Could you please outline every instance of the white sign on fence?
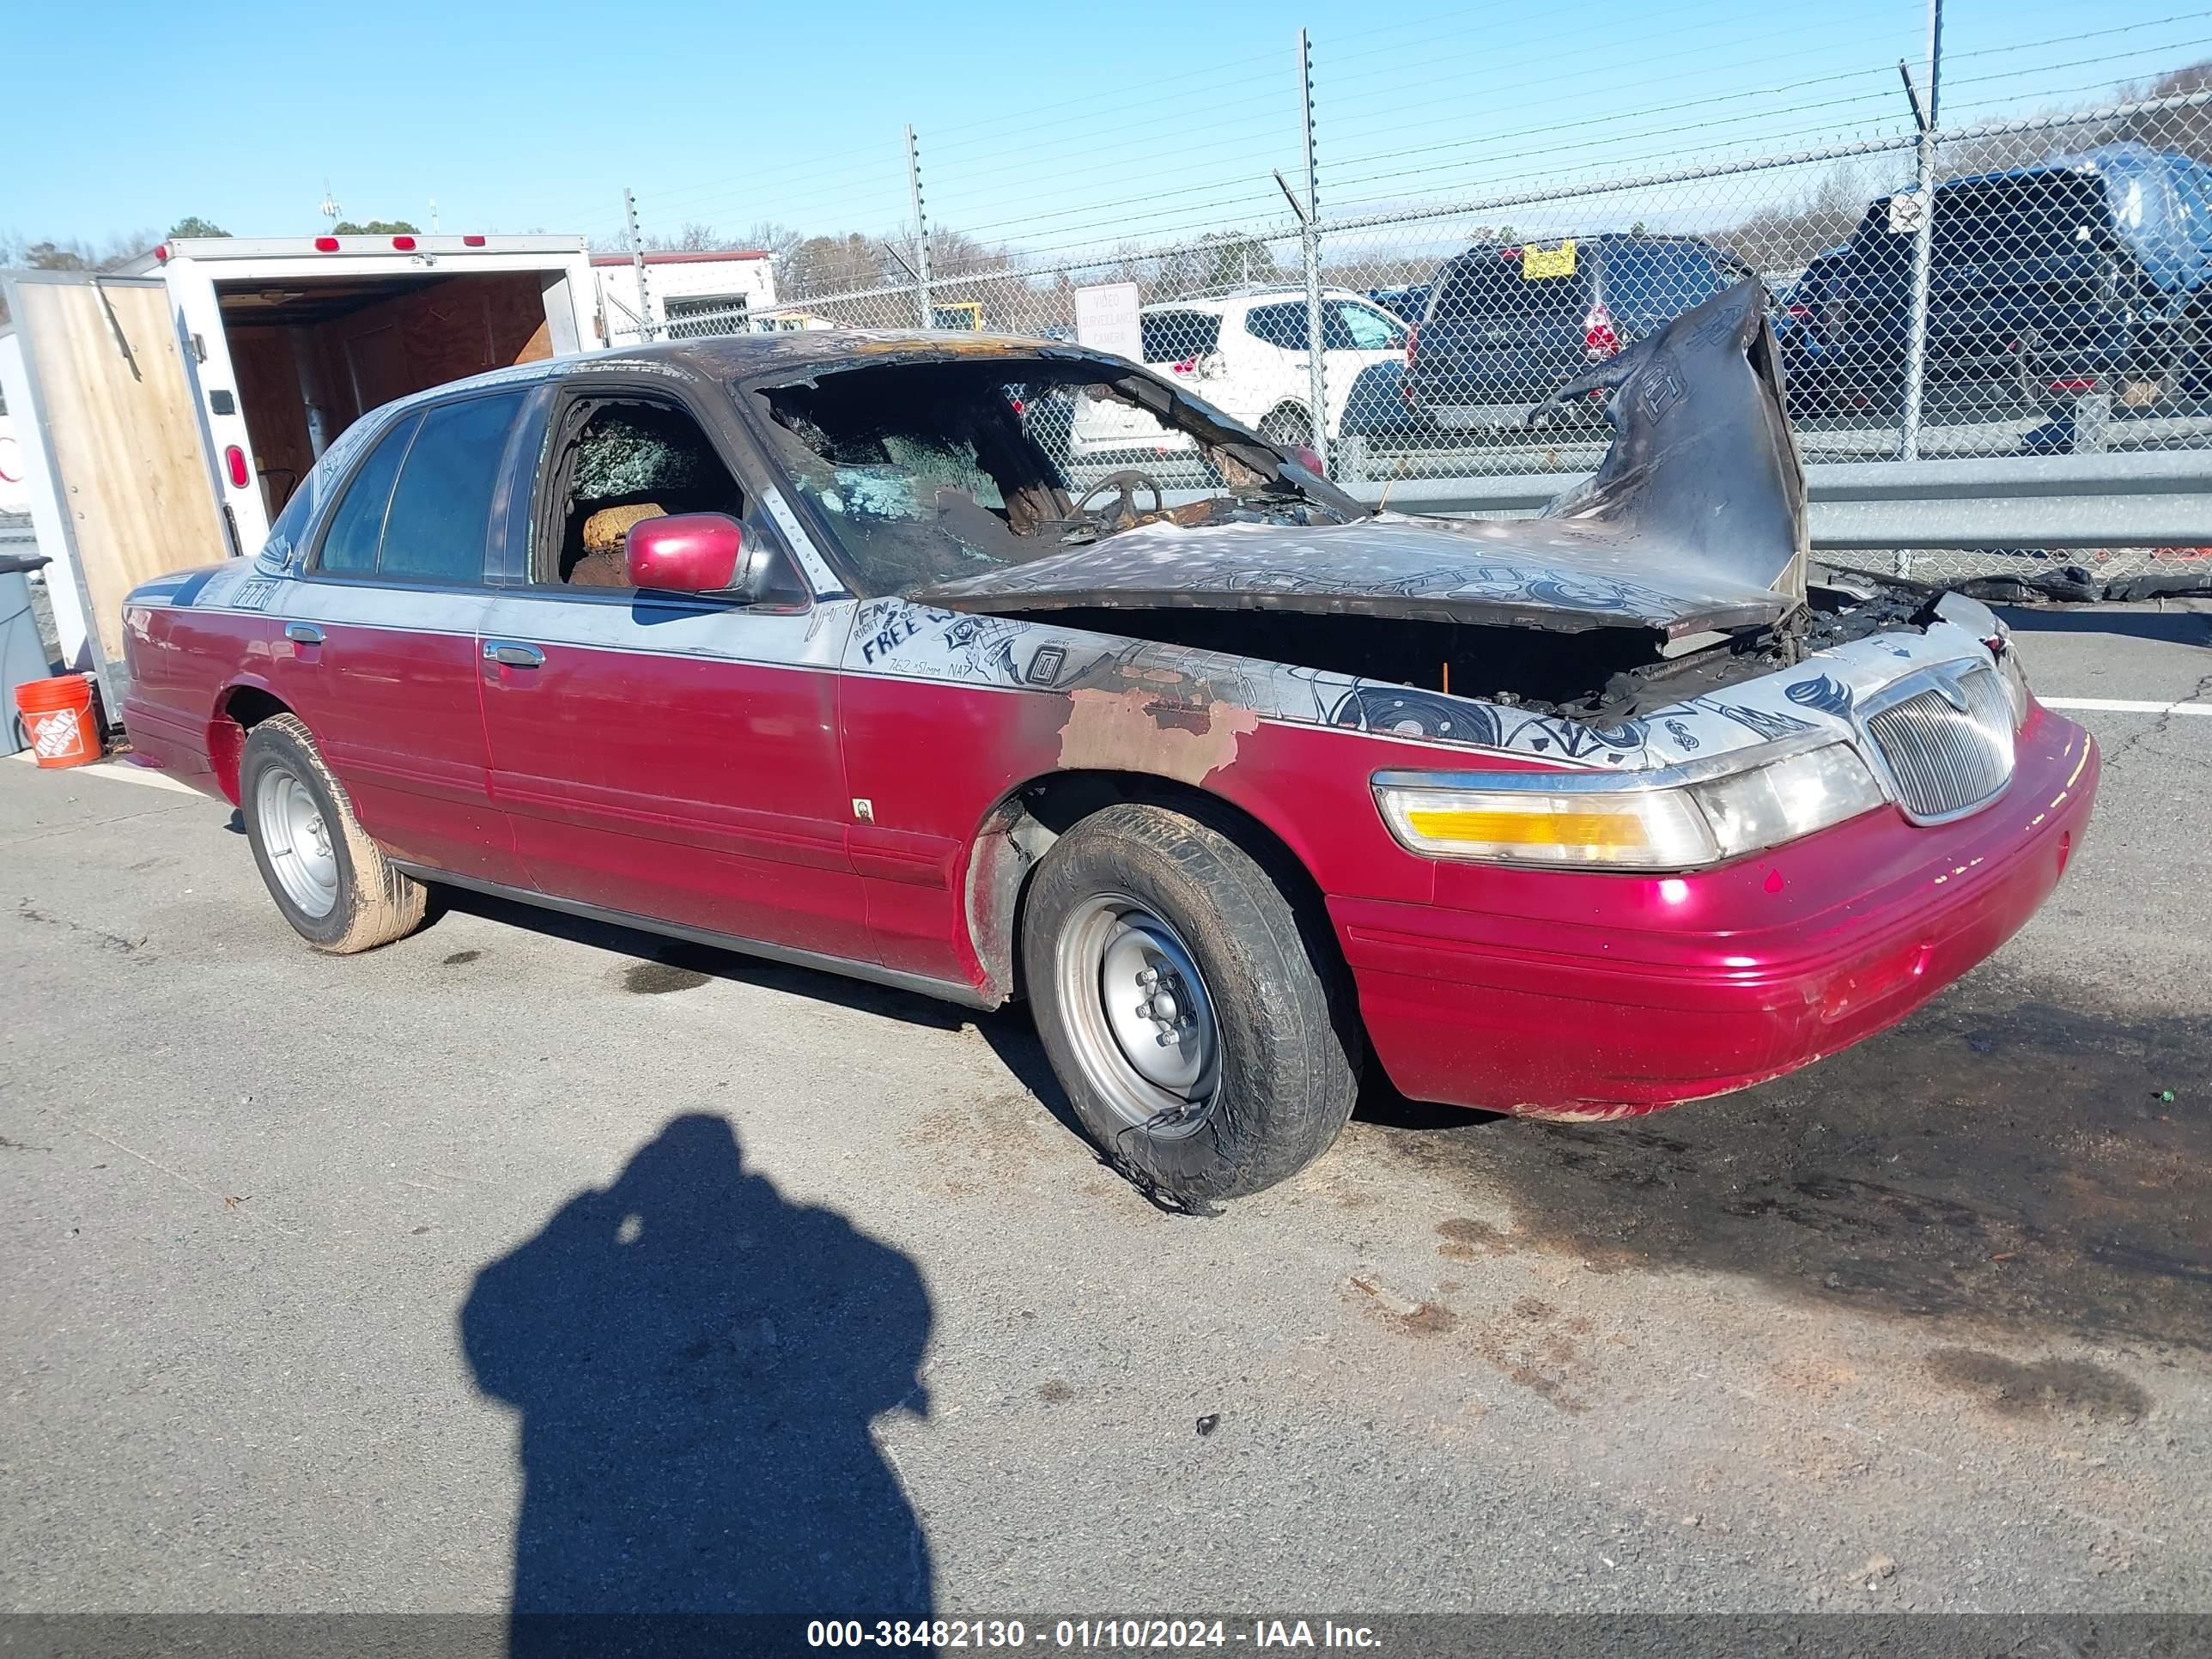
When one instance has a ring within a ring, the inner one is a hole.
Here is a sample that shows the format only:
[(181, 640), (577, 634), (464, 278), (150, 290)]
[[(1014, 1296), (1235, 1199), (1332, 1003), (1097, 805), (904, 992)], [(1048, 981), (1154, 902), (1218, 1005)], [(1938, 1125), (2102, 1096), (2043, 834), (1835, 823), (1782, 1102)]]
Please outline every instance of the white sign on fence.
[(1076, 335), (1079, 343), (1141, 363), (1143, 353), (1139, 312), (1141, 295), (1137, 283), (1125, 283), (1077, 288), (1075, 295)]

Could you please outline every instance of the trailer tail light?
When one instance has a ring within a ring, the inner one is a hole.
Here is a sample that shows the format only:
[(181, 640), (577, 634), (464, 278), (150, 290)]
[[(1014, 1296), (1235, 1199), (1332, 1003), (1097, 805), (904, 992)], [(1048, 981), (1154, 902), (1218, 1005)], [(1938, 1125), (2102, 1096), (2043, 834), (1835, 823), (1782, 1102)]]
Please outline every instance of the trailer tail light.
[(2051, 380), (2048, 384), (2048, 390), (2063, 392), (2093, 392), (2097, 389), (2098, 380), (2094, 377), (2070, 377)]
[(394, 235), (392, 239), (392, 246), (397, 251), (411, 252), (416, 249), (416, 242), (414, 235)]
[(226, 469), (229, 483), (234, 488), (244, 489), (251, 483), (251, 477), (246, 456), (241, 447), (234, 444), (227, 447), (224, 453)]
[(1621, 343), (1615, 331), (1607, 309), (1601, 302), (1593, 307), (1584, 321), (1584, 339), (1586, 356), (1592, 360), (1607, 359), (1620, 351)]
[(487, 239), (483, 234), (465, 234), (461, 239), (465, 246), (481, 247), (486, 246)]
[(334, 252), (339, 251), (340, 243), (335, 235), (326, 235), (315, 238), (313, 243), (315, 250), (321, 252)]

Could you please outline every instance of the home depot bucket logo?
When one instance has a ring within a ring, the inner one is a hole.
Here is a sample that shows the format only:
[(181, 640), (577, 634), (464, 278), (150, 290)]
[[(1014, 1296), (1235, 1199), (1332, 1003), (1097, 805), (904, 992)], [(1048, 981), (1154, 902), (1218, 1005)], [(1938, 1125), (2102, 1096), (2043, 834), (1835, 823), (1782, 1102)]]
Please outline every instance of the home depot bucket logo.
[(49, 760), (57, 759), (82, 752), (82, 744), (80, 715), (76, 710), (66, 709), (42, 714), (34, 721), (33, 751), (39, 758)]

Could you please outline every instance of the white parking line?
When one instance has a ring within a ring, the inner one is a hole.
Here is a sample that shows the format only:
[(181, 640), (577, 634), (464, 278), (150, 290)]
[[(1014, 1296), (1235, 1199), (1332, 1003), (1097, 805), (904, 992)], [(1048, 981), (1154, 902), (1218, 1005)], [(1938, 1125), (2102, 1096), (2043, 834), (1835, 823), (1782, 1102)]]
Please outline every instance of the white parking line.
[(2192, 715), (2212, 715), (2212, 702), (2167, 702), (2112, 699), (2043, 697), (2039, 700), (2048, 708), (2063, 710)]
[[(153, 769), (118, 759), (94, 763), (80, 768), (68, 769), (85, 775), (143, 785), (184, 793), (198, 793), (192, 787), (174, 777)], [(27, 749), (17, 752), (9, 758), (35, 766), (37, 763), (33, 753)]]

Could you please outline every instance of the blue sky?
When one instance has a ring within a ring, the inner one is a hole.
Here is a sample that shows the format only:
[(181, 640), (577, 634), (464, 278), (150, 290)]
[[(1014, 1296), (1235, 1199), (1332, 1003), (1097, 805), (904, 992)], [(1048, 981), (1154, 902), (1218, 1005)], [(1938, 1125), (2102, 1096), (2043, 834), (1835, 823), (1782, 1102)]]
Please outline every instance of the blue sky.
[[(198, 213), (239, 234), (312, 234), (326, 179), (350, 218), (401, 217), (456, 230), (616, 231), (623, 186), (635, 187), (647, 229), (668, 234), (695, 221), (733, 234), (763, 219), (811, 231), (894, 230), (908, 213), (902, 125), (917, 127), (932, 219), (1036, 250), (1086, 249), (1121, 236), (1157, 240), (1281, 216), (1271, 169), (1298, 173), (1295, 29), (1313, 33), (1324, 209), (1498, 192), (1520, 180), (1649, 171), (1693, 160), (1904, 131), (1894, 60), (1922, 54), (1925, 7), (1913, 0), (1864, 0), (1819, 9), (1818, 26), (1752, 0), (1670, 0), (1649, 7), (1330, 7), (1305, 14), (1256, 0), (1053, 8), (993, 0), (922, 8), (852, 0), (833, 8), (663, 3), (636, 9), (570, 3), (186, 7), (118, 0), (99, 7), (19, 7), (10, 25), (9, 128), (46, 137), (0, 186), (0, 232), (100, 240)], [(1963, 117), (2079, 102), (2112, 85), (2212, 55), (2212, 11), (2133, 0), (1949, 0), (1946, 110)]]

